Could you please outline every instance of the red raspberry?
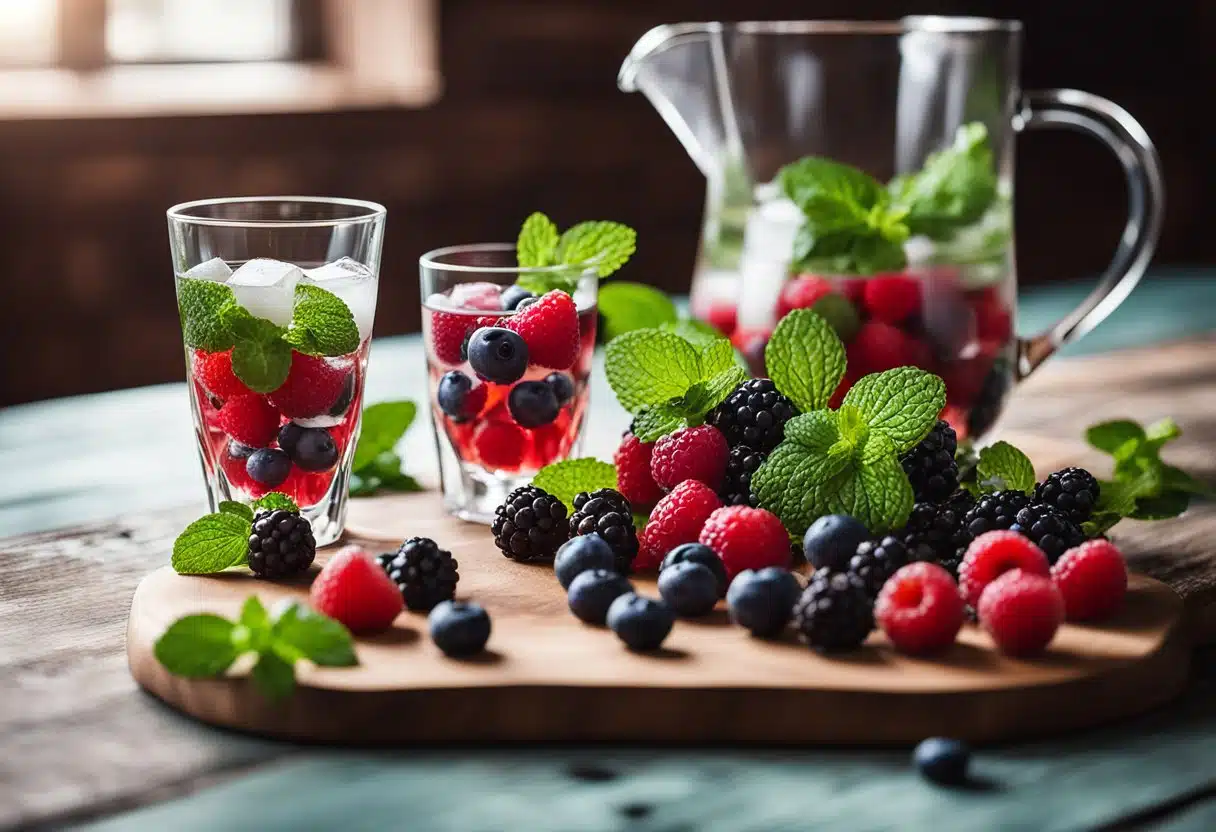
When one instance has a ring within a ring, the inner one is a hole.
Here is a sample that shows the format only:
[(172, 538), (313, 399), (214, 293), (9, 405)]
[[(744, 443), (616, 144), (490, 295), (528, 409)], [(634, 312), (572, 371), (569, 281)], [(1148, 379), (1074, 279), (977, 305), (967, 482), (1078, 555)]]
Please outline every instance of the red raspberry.
[(848, 391), (856, 382), (856, 378), (847, 373), (841, 380), (829, 401), (828, 406), (832, 410), (839, 409), (844, 397)]
[(947, 404), (939, 413), (938, 418), (947, 421), (955, 431), (958, 439), (964, 439), (968, 438), (967, 420), (967, 415), (965, 410), (953, 404)]
[(518, 469), (521, 463), (526, 444), (526, 437), (522, 428), (510, 422), (487, 420), (476, 426), (472, 437), (473, 447), (483, 465), (492, 469), (511, 471)]
[(627, 433), (614, 455), (614, 462), (617, 472), (617, 489), (630, 503), (636, 510), (652, 506), (662, 498), (663, 490), (656, 484), (651, 471), (651, 462), (654, 443), (641, 443), (634, 434)]
[(876, 620), (896, 649), (906, 653), (917, 655), (941, 650), (953, 644), (964, 621), (964, 604), (954, 580), (944, 568), (934, 563), (918, 562), (903, 566), (885, 583), (877, 599), (875, 609)]
[(280, 413), (262, 396), (252, 393), (235, 396), (227, 400), (217, 416), (217, 424), (227, 435), (244, 445), (254, 448), (265, 448), (276, 438), (280, 423)]
[(1049, 578), (1019, 569), (1013, 569), (990, 583), (980, 596), (977, 611), (981, 624), (994, 640), (1001, 651), (1011, 656), (1025, 656), (1042, 651), (1053, 638), (1064, 616), (1064, 603), (1059, 591)]
[(984, 589), (1004, 572), (1014, 569), (1021, 569), (1031, 574), (1042, 576), (1050, 576), (1050, 564), (1042, 550), (1027, 538), (1014, 531), (1000, 530), (985, 533), (976, 538), (967, 549), (959, 568), (959, 586), (963, 599), (972, 606), (976, 606)]
[(374, 632), (388, 629), (404, 607), (402, 593), (373, 557), (359, 546), (347, 545), (333, 555), (324, 566), (312, 584), (310, 590), (310, 603), (317, 611), (338, 621), (354, 633)]
[(788, 281), (783, 286), (779, 295), (777, 307), (777, 318), (780, 319), (794, 309), (811, 308), (820, 299), (833, 291), (833, 286), (826, 278), (815, 275), (805, 274)]
[(208, 353), (202, 350), (196, 350), (194, 356), (194, 370), (196, 378), (206, 391), (222, 400), (234, 396), (253, 392), (236, 377), (232, 368), (232, 351), (213, 353)]
[(1126, 564), (1120, 550), (1107, 540), (1091, 540), (1065, 552), (1052, 568), (1052, 577), (1063, 598), (1067, 619), (1076, 621), (1101, 618), (1116, 612), (1122, 605), (1126, 593), (1128, 580)]
[(901, 330), (880, 321), (871, 320), (864, 322), (847, 348), (848, 366), (850, 373), (859, 377), (914, 363), (914, 356), (921, 351), (916, 340), (907, 335)]
[(323, 414), (333, 406), (342, 392), (346, 378), (346, 372), (332, 365), (322, 358), (293, 351), (290, 370), (286, 380), (280, 387), (268, 395), (269, 402), (290, 418), (307, 418)]
[(990, 342), (996, 345), (1004, 345), (1012, 335), (1012, 317), (1006, 305), (995, 290), (990, 290), (981, 294), (974, 303), (977, 336), (980, 340)]
[(668, 551), (681, 544), (696, 542), (708, 518), (722, 505), (716, 493), (704, 483), (690, 479), (680, 483), (655, 506), (639, 539), (640, 549), (632, 565), (634, 569), (652, 569), (657, 567)]
[(737, 327), (737, 311), (734, 303), (723, 301), (718, 301), (710, 305), (704, 317), (707, 323), (719, 330), (723, 335), (730, 337)]
[(656, 483), (662, 488), (670, 489), (687, 479), (699, 480), (715, 490), (721, 487), (729, 455), (729, 447), (723, 434), (713, 426), (703, 425), (697, 427), (680, 429), (659, 439), (654, 445), (651, 460), (651, 472)]
[(431, 311), (430, 339), (433, 352), (438, 361), (448, 364), (461, 364), (464, 360), (461, 354), (461, 349), (466, 337), (478, 327), (498, 325), (500, 319), (496, 316), (476, 316), (435, 311)]
[(520, 335), (528, 346), (529, 360), (530, 365), (559, 370), (569, 369), (577, 361), (579, 349), (579, 325), (578, 312), (572, 296), (559, 290), (553, 290), (544, 295), (535, 303), (528, 306), (522, 311), (505, 319), (502, 325)]
[(863, 292), (863, 300), (865, 307), (873, 318), (889, 324), (899, 324), (907, 319), (921, 308), (921, 286), (917, 279), (901, 274), (891, 275), (879, 275), (866, 280)]
[(730, 506), (715, 510), (705, 522), (698, 539), (717, 553), (723, 562), (729, 579), (744, 570), (771, 567), (789, 568), (791, 556), (791, 545), (789, 536), (779, 519), (767, 510), (742, 506)]

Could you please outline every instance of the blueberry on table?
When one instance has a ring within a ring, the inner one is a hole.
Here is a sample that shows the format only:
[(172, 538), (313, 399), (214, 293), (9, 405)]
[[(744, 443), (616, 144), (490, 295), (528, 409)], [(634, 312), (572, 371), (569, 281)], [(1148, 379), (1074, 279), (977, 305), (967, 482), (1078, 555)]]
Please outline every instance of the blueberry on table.
[(615, 555), (611, 547), (600, 535), (592, 533), (575, 537), (566, 542), (557, 550), (554, 562), (554, 569), (562, 589), (568, 589), (573, 581), (580, 573), (594, 569), (615, 571)]
[(669, 634), (674, 624), (674, 616), (670, 608), (663, 602), (630, 593), (617, 598), (610, 606), (607, 615), (607, 625), (630, 649), (639, 651), (656, 650)]
[(544, 426), (554, 421), (560, 410), (560, 403), (552, 387), (544, 381), (522, 381), (513, 387), (508, 396), (508, 409), (515, 422), (524, 428), (534, 428)]
[(664, 558), (659, 567), (660, 573), (679, 563), (686, 562), (698, 563), (708, 568), (715, 576), (719, 585), (719, 598), (725, 594), (729, 584), (725, 567), (720, 558), (710, 547), (700, 543), (693, 542), (679, 545), (670, 550)]
[(530, 298), (535, 299), (536, 295), (516, 285), (512, 285), (505, 289), (500, 296), (500, 300), (504, 311), (510, 311), (515, 310), (522, 301)]
[(936, 737), (927, 739), (918, 744), (913, 755), (914, 763), (922, 775), (933, 782), (944, 785), (958, 785), (966, 782), (971, 751), (969, 747), (961, 741), (947, 738)]
[(817, 519), (806, 531), (803, 541), (804, 550), (807, 561), (816, 569), (829, 568), (835, 571), (845, 571), (850, 560), (856, 552), (858, 545), (871, 537), (868, 530), (859, 520), (847, 515), (827, 515)]
[(483, 650), (491, 633), (491, 620), (485, 609), (477, 603), (448, 600), (440, 603), (433, 608), (428, 617), (430, 636), (438, 648), (450, 657), (465, 657), (473, 655)]
[(733, 621), (758, 637), (774, 637), (784, 629), (792, 616), (793, 608), (801, 592), (801, 587), (792, 573), (777, 567), (770, 567), (759, 570), (745, 570), (737, 575), (731, 583), (726, 595), (728, 610)]
[(289, 476), (292, 464), (290, 457), (281, 449), (263, 448), (253, 452), (246, 460), (246, 472), (251, 479), (264, 486), (273, 488), (283, 483)]
[(559, 403), (563, 405), (574, 397), (575, 390), (573, 380), (568, 375), (559, 372), (555, 372), (548, 375), (544, 380), (552, 389)]
[(469, 397), (475, 385), (473, 380), (464, 373), (457, 370), (452, 370), (443, 375), (438, 384), (436, 396), (439, 407), (451, 420), (458, 423), (466, 421), (472, 416)]
[(621, 595), (632, 593), (634, 589), (629, 580), (615, 572), (605, 569), (592, 569), (581, 572), (570, 584), (568, 591), (568, 605), (572, 613), (581, 620), (589, 624), (604, 625), (610, 605)]
[(705, 615), (712, 611), (719, 597), (719, 580), (709, 568), (701, 564), (688, 561), (684, 561), (671, 566), (660, 573), (658, 581), (658, 589), (665, 603), (678, 615), (685, 617), (696, 617)]
[(510, 384), (522, 377), (528, 366), (528, 348), (521, 336), (511, 330), (500, 327), (483, 327), (474, 331), (470, 337), (467, 351), (470, 364), (475, 373), (484, 380), (502, 384)]
[(296, 440), (288, 454), (291, 459), (300, 469), (310, 472), (327, 471), (336, 464), (339, 454), (338, 448), (330, 432), (323, 428), (305, 428)]

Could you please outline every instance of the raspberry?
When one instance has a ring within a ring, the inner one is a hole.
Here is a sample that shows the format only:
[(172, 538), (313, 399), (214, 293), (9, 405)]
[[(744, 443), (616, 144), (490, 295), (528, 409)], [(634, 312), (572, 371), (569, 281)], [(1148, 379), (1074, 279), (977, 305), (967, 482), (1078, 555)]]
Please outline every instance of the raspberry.
[(350, 545), (339, 550), (324, 566), (310, 588), (310, 603), (317, 611), (338, 621), (354, 633), (382, 631), (389, 628), (404, 606), (402, 595), (381, 566), (361, 547)]
[(680, 429), (658, 440), (654, 445), (651, 461), (651, 472), (656, 483), (661, 487), (670, 489), (687, 479), (696, 479), (716, 490), (722, 486), (729, 454), (729, 449), (726, 439), (720, 431), (708, 424), (696, 427)]
[(553, 290), (515, 314), (503, 320), (502, 326), (519, 334), (527, 344), (530, 364), (557, 370), (565, 370), (573, 366), (578, 357), (579, 345), (579, 325), (577, 308), (571, 296), (559, 290)]
[(953, 644), (964, 621), (964, 604), (954, 580), (944, 568), (932, 563), (914, 563), (900, 568), (884, 585), (878, 597), (875, 608), (877, 622), (894, 646), (902, 652), (917, 655), (941, 650)]
[(206, 391), (222, 400), (239, 395), (251, 393), (250, 389), (236, 377), (232, 367), (232, 352), (208, 353), (202, 350), (196, 350), (194, 356), (194, 372), (196, 378)]
[(526, 443), (526, 437), (523, 430), (513, 423), (487, 420), (480, 423), (474, 430), (472, 438), (473, 447), (483, 465), (488, 468), (506, 471), (518, 469), (522, 459)]
[(994, 580), (983, 592), (979, 599), (977, 610), (981, 624), (994, 640), (1001, 651), (1011, 656), (1027, 656), (1042, 651), (1052, 640), (1064, 616), (1064, 603), (1060, 592), (1049, 578), (1019, 569), (1013, 569)]
[(718, 301), (710, 305), (704, 317), (707, 323), (729, 338), (735, 330), (737, 325), (737, 311), (733, 303)]
[(898, 329), (881, 321), (871, 320), (863, 324), (847, 349), (849, 371), (858, 377), (916, 363), (912, 357), (919, 351), (919, 343)]
[(464, 351), (468, 336), (478, 328), (485, 326), (495, 326), (500, 318), (493, 316), (478, 316), (436, 311), (430, 311), (431, 319), (429, 332), (432, 350), (436, 358), (441, 362), (454, 365), (462, 363), (466, 358)]
[(976, 607), (985, 588), (998, 577), (1009, 570), (1020, 569), (1030, 574), (1041, 576), (1050, 576), (1050, 568), (1046, 555), (1035, 544), (1016, 532), (1008, 531), (992, 531), (977, 537), (968, 548), (959, 569), (959, 585), (963, 600)]
[(833, 291), (832, 284), (825, 278), (816, 275), (804, 274), (786, 282), (783, 286), (779, 295), (777, 307), (777, 318), (780, 319), (793, 310), (813, 307), (816, 302)]
[(772, 566), (786, 568), (790, 566), (791, 552), (789, 536), (779, 519), (767, 510), (743, 506), (730, 506), (717, 509), (711, 513), (701, 530), (698, 540), (713, 549), (724, 563), (729, 580), (745, 569), (757, 570)]
[(873, 318), (888, 324), (899, 324), (920, 310), (921, 302), (921, 289), (919, 281), (906, 275), (881, 275), (867, 279), (865, 283), (863, 294), (864, 305)]
[(1105, 617), (1117, 611), (1122, 605), (1127, 590), (1127, 569), (1122, 555), (1118, 548), (1106, 540), (1092, 540), (1067, 551), (1052, 568), (1052, 577), (1063, 598), (1066, 615), (1069, 620), (1085, 620)]
[(957, 448), (957, 435), (948, 422), (940, 420), (923, 440), (900, 458), (901, 464), (911, 483), (916, 500), (935, 503), (945, 500), (958, 489), (958, 466), (954, 459)]
[(1037, 486), (1034, 493), (1035, 502), (1048, 504), (1063, 512), (1074, 522), (1081, 523), (1089, 518), (1100, 495), (1100, 486), (1095, 477), (1083, 468), (1069, 467), (1053, 473)]
[(639, 509), (652, 506), (662, 498), (664, 492), (655, 482), (650, 468), (654, 443), (642, 443), (631, 433), (627, 433), (614, 455), (613, 459), (617, 472), (617, 488), (633, 507)]
[(682, 482), (658, 502), (639, 538), (639, 553), (633, 564), (636, 569), (651, 569), (657, 567), (667, 553), (678, 545), (697, 541), (704, 525), (712, 513), (722, 505), (714, 491), (703, 483), (691, 478)]
[(267, 447), (276, 437), (280, 423), (279, 413), (264, 397), (253, 393), (236, 395), (229, 399), (220, 410), (216, 420), (219, 427), (229, 436), (244, 445), (254, 448)]
[(778, 392), (774, 383), (767, 378), (753, 378), (739, 384), (722, 402), (712, 409), (706, 417), (706, 423), (720, 429), (730, 448), (744, 444), (765, 453), (771, 451), (784, 439), (784, 424), (799, 413), (797, 407), (785, 396)]
[(346, 380), (346, 372), (328, 363), (325, 359), (292, 351), (290, 372), (283, 384), (268, 395), (268, 401), (289, 418), (309, 418), (326, 413), (335, 403), (342, 393)]

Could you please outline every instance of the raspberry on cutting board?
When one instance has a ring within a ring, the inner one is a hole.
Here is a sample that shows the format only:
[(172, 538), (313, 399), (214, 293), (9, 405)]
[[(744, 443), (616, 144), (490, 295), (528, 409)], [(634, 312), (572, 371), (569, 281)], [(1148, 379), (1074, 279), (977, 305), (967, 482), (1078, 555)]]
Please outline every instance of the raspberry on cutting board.
[(1075, 621), (1103, 618), (1117, 612), (1123, 604), (1127, 589), (1128, 575), (1125, 561), (1119, 549), (1110, 541), (1098, 539), (1089, 541), (1066, 552), (1052, 568), (1052, 577), (1062, 596), (1067, 619)]
[(964, 621), (964, 604), (954, 580), (946, 569), (934, 563), (918, 562), (901, 567), (882, 587), (875, 606), (875, 615), (877, 622), (897, 650), (914, 655), (929, 653), (944, 649), (954, 643)]
[(651, 460), (651, 472), (656, 483), (662, 488), (671, 489), (685, 480), (694, 479), (704, 483), (716, 491), (722, 486), (729, 455), (727, 440), (719, 430), (709, 425), (702, 425), (697, 427), (682, 428), (658, 440), (654, 445)]
[(531, 365), (557, 370), (566, 370), (573, 366), (578, 357), (579, 343), (579, 324), (577, 307), (572, 297), (563, 291), (553, 290), (515, 314), (503, 320), (502, 326), (519, 334), (527, 345)]
[(977, 606), (986, 587), (1004, 573), (1014, 569), (1020, 569), (1028, 573), (1046, 577), (1050, 576), (1050, 566), (1046, 556), (1032, 541), (1014, 531), (993, 531), (981, 535), (970, 544), (959, 568), (959, 586), (963, 599), (973, 607)]
[(710, 487), (699, 481), (688, 479), (678, 485), (657, 504), (639, 538), (639, 552), (633, 564), (634, 569), (652, 569), (658, 567), (667, 553), (681, 544), (696, 542), (708, 518), (722, 505), (716, 493)]
[(350, 544), (333, 555), (321, 570), (310, 589), (310, 603), (317, 611), (338, 621), (354, 633), (367, 633), (388, 629), (404, 607), (402, 594), (377, 561), (361, 547)]
[(664, 492), (655, 481), (651, 472), (651, 462), (654, 444), (641, 442), (631, 433), (627, 433), (615, 453), (613, 459), (617, 472), (617, 489), (629, 502), (635, 510), (652, 506), (662, 498)]
[(1064, 616), (1064, 603), (1060, 593), (1050, 578), (1016, 568), (1003, 574), (988, 585), (980, 596), (977, 611), (982, 626), (988, 632), (1002, 652), (1012, 656), (1027, 656), (1041, 652), (1052, 640)]
[(723, 562), (729, 579), (746, 569), (758, 570), (768, 567), (788, 568), (791, 560), (791, 549), (789, 536), (780, 520), (768, 510), (746, 506), (727, 506), (712, 512), (701, 530), (699, 542), (711, 548)]

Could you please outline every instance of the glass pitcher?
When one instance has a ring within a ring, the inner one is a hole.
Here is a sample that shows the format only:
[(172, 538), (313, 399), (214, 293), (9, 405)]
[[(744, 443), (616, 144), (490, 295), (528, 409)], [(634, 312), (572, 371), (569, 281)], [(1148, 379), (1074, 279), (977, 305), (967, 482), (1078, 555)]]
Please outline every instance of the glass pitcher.
[[(1090, 331), (1128, 295), (1145, 271), (1160, 232), (1164, 192), (1157, 153), (1144, 130), (1128, 113), (1110, 101), (1076, 90), (1021, 91), (1018, 83), (1021, 23), (994, 19), (920, 16), (889, 22), (808, 21), (673, 24), (653, 28), (638, 41), (620, 69), (617, 85), (625, 92), (642, 91), (708, 180), (701, 243), (691, 290), (691, 312), (729, 334), (761, 374), (764, 346), (776, 320), (793, 308), (812, 307), (826, 316), (847, 344), (849, 369), (837, 398), (862, 374), (913, 363), (942, 375), (948, 391), (947, 417), (962, 437), (981, 438), (994, 425), (1009, 389), (1062, 345)], [(1045, 332), (1027, 339), (1015, 338), (1016, 289), (1012, 219), (1014, 138), (1022, 129), (1058, 125), (1091, 134), (1113, 150), (1127, 175), (1130, 215), (1114, 259), (1098, 286), (1081, 305)]]

